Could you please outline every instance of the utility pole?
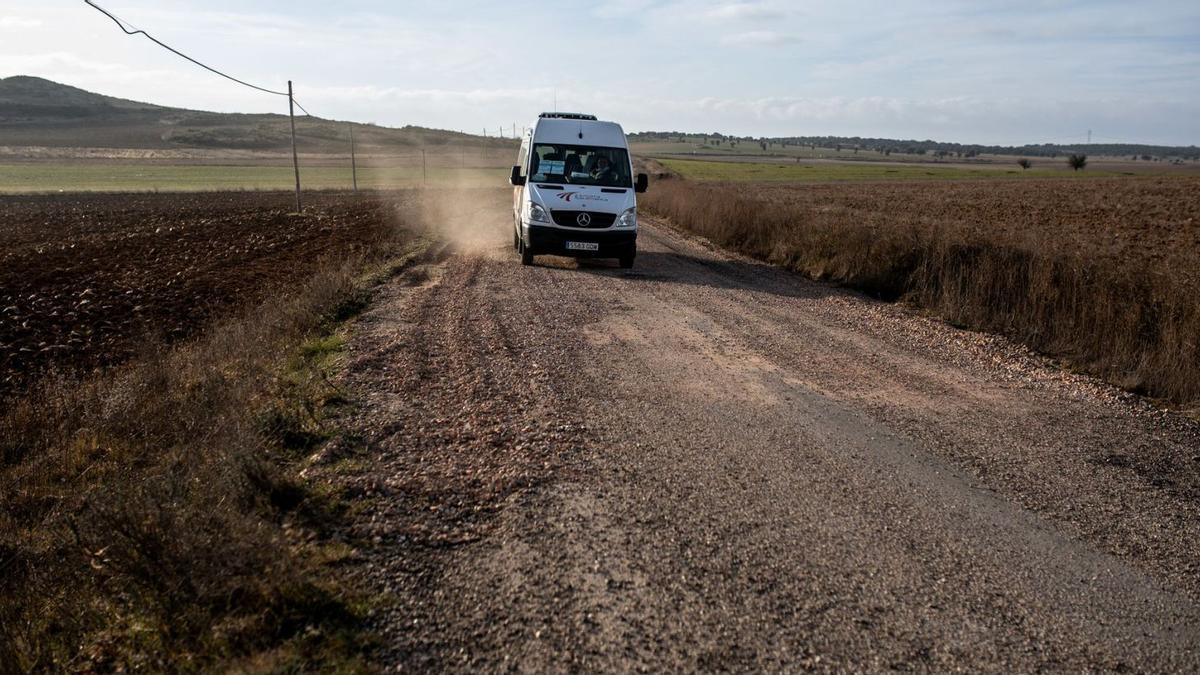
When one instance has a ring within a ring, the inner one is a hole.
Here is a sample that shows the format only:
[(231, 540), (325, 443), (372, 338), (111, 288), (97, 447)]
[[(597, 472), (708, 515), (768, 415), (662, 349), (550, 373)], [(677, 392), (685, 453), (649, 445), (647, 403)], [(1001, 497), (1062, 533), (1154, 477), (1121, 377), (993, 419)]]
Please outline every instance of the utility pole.
[(351, 158), (352, 166), (352, 172), (353, 190), (356, 194), (358, 190), (357, 184), (356, 165), (356, 157), (353, 122), (349, 124), (350, 139)]
[(1090, 128), (1087, 132), (1087, 143), (1090, 145), (1092, 141), (1092, 131)]
[(294, 109), (293, 85), (290, 79), (288, 83), (289, 114), (291, 129), (291, 136), (293, 160), (295, 177), (295, 196), (296, 212), (300, 213), (302, 209), (301, 200), (301, 193), (300, 176), (298, 162), (298, 156), (296, 146), (296, 139)]

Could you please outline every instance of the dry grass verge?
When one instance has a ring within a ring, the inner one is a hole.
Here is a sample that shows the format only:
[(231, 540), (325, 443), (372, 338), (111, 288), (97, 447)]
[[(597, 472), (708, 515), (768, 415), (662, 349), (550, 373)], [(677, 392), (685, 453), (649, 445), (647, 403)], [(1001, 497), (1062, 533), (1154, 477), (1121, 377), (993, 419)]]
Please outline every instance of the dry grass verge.
[(417, 255), (423, 244), (393, 222), (381, 220), (373, 249), (327, 259), (306, 281), (288, 292), (204, 331), (199, 338), (177, 346), (148, 347), (145, 355), (107, 374), (86, 379), (46, 379), (0, 415), (0, 670), (187, 671), (199, 670), (291, 671), (320, 666), (355, 669), (359, 652), (357, 624), (361, 609), (328, 567), (346, 551), (320, 535), (332, 505), (295, 476), (303, 455), (324, 438), (323, 411), (342, 402), (326, 373), (341, 342), (329, 331), (364, 304), (364, 295), (380, 274), (392, 272), (397, 255)]
[[(1185, 407), (1200, 403), (1200, 311), (1196, 299), (1200, 286), (1189, 268), (1097, 255), (1075, 241), (1066, 246), (1051, 222), (1035, 223), (1019, 236), (1001, 236), (985, 222), (965, 225), (950, 218), (940, 218), (900, 195), (869, 214), (831, 206), (835, 200), (790, 201), (756, 196), (744, 187), (695, 183), (669, 178), (656, 184), (641, 202), (643, 207), (720, 245), (815, 278), (827, 278), (890, 300), (903, 299), (961, 326), (1002, 333), (1128, 389)], [(1151, 215), (1163, 209), (1158, 184), (1146, 182), (1146, 199)], [(1147, 261), (1187, 257), (1187, 252), (1144, 250)], [(1030, 203), (1017, 210), (1053, 220), (1042, 204)], [(866, 184), (831, 189), (856, 191), (867, 201), (877, 186)], [(1072, 215), (1088, 223), (1086, 201)], [(1083, 235), (1099, 236), (1098, 229), (1081, 228)], [(1140, 184), (1128, 183), (1125, 188), (1137, 192)], [(1094, 186), (1097, 195), (1112, 186)], [(917, 190), (915, 186), (886, 189)], [(989, 190), (986, 185), (965, 189)]]

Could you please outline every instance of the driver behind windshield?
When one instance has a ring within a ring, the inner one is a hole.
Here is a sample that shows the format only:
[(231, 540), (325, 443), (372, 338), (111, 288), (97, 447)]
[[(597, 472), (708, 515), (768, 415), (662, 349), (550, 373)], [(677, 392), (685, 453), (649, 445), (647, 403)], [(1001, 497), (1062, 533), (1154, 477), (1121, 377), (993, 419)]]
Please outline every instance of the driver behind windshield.
[(605, 182), (614, 182), (619, 178), (613, 167), (608, 157), (600, 156), (597, 160), (590, 174), (592, 179), (598, 183)]

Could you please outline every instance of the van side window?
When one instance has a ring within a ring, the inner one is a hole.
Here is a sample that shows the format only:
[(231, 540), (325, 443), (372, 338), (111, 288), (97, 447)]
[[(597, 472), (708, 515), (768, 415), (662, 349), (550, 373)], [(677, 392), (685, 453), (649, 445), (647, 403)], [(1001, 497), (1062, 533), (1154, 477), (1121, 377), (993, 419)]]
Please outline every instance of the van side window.
[(522, 172), (528, 175), (528, 153), (529, 147), (527, 141), (521, 144), (518, 157), (518, 164), (521, 168)]

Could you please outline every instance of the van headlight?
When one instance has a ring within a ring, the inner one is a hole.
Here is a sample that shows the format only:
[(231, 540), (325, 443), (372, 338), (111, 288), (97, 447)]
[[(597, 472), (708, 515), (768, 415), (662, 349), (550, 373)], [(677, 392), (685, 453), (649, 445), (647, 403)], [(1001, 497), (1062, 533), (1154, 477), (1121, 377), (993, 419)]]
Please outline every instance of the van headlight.
[(530, 217), (532, 221), (549, 223), (550, 219), (545, 209), (540, 205), (532, 202), (530, 210)]
[(631, 207), (623, 212), (617, 220), (616, 225), (618, 227), (627, 228), (636, 227), (637, 222), (636, 207)]

